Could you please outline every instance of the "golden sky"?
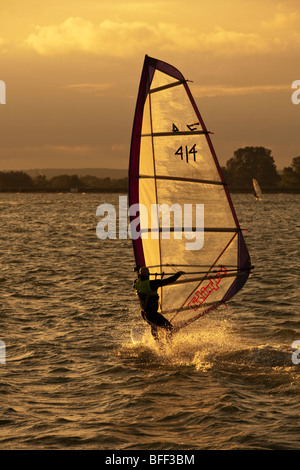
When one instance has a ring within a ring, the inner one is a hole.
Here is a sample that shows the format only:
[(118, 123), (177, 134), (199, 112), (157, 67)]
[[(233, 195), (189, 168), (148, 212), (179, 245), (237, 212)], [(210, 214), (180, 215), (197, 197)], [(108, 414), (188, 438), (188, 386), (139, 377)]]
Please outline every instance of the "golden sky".
[(218, 157), (223, 166), (237, 148), (248, 146), (264, 146), (271, 149), (278, 169), (290, 165), (293, 157), (300, 155), (300, 107), (291, 103), (292, 82), (300, 78), (300, 0), (153, 0), (149, 1), (111, 0), (39, 0), (0, 0), (0, 79), (6, 83), (6, 105), (0, 105), (0, 170), (14, 170), (34, 168), (69, 168), (90, 167), (127, 168), (133, 118), (138, 87), (145, 54), (169, 62), (180, 70), (186, 78), (193, 81), (190, 86), (206, 125), (214, 134), (212, 138)]

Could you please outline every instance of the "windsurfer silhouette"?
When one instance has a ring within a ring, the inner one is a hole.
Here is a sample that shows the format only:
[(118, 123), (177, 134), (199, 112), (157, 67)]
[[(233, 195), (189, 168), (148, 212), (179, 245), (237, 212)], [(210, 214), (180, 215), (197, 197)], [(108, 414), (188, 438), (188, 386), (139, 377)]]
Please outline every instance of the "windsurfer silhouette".
[(184, 272), (181, 271), (165, 279), (157, 280), (149, 280), (149, 269), (146, 267), (141, 267), (139, 271), (138, 279), (134, 280), (133, 286), (139, 299), (141, 310), (141, 314), (143, 318), (151, 327), (151, 332), (155, 340), (158, 340), (158, 328), (162, 328), (166, 330), (169, 336), (173, 333), (173, 326), (162, 314), (158, 313), (158, 304), (159, 296), (156, 290), (159, 288), (175, 282)]

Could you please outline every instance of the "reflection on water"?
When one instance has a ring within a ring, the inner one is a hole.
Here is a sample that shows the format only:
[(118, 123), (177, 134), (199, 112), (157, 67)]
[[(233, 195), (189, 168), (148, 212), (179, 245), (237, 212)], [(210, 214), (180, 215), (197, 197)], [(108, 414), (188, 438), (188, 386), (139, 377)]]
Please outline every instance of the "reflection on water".
[(130, 240), (99, 240), (96, 235), (96, 208), (103, 203), (118, 203), (118, 195), (92, 194), (0, 194), (1, 229), (0, 246), (2, 263), (0, 278), (1, 300), (1, 339), (6, 344), (6, 364), (0, 364), (2, 409), (0, 446), (4, 449), (298, 449), (298, 424), (299, 365), (292, 363), (293, 341), (300, 339), (298, 280), (300, 195), (265, 194), (260, 202), (249, 195), (234, 195), (233, 199), (251, 256), (255, 271), (240, 293), (225, 308), (217, 310), (174, 338), (171, 344), (156, 344), (140, 315), (137, 301), (132, 288), (134, 262)]

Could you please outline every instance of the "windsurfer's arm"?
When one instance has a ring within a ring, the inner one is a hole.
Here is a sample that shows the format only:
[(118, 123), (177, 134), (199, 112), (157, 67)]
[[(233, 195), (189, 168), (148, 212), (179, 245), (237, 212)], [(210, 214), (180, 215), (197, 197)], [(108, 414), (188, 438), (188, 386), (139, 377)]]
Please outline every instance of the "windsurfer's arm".
[(150, 288), (155, 291), (156, 290), (160, 287), (162, 287), (169, 284), (174, 283), (184, 272), (181, 271), (165, 279), (157, 280), (151, 280), (150, 283)]

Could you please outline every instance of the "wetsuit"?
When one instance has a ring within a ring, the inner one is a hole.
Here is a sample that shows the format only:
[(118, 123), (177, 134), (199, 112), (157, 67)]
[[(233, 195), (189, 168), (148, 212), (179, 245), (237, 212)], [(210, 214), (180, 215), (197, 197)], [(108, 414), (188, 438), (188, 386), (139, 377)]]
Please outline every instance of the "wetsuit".
[(134, 286), (135, 290), (140, 302), (141, 310), (141, 314), (144, 320), (148, 322), (151, 327), (151, 332), (154, 338), (158, 340), (157, 326), (165, 329), (169, 332), (171, 332), (173, 328), (172, 324), (162, 315), (158, 311), (158, 303), (159, 297), (157, 293), (157, 289), (161, 287), (165, 286), (174, 282), (178, 279), (181, 273), (176, 274), (163, 280), (151, 280), (151, 281), (147, 278), (142, 277), (138, 279), (134, 282)]

